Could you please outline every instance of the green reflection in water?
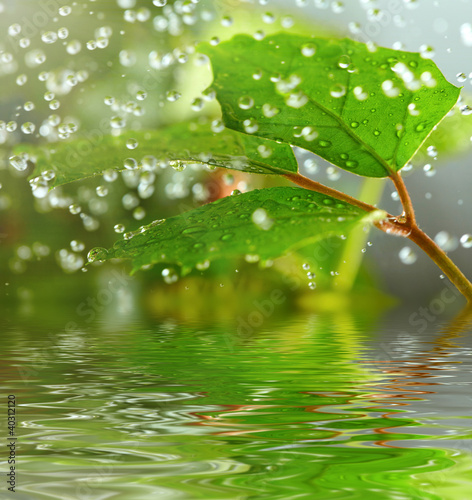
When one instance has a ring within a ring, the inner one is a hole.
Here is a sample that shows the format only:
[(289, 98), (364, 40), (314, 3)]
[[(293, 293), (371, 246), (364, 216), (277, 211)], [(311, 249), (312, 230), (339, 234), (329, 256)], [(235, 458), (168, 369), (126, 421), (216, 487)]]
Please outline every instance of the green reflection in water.
[(466, 498), (471, 487), (470, 414), (465, 406), (455, 416), (441, 402), (441, 395), (453, 394), (455, 401), (462, 401), (461, 380), (470, 376), (470, 364), (458, 363), (457, 353), (470, 353), (470, 348), (460, 345), (461, 335), (432, 333), (422, 340), (403, 336), (401, 327), (379, 329), (360, 318), (330, 315), (288, 320), (256, 331), (252, 336), (239, 335), (233, 325), (178, 325), (172, 321), (150, 328), (142, 324), (124, 331), (108, 331), (98, 325), (89, 331), (47, 333), (12, 327), (4, 351), (5, 389), (19, 398), (20, 490), (28, 498), (80, 498), (299, 499), (382, 499), (455, 500)]

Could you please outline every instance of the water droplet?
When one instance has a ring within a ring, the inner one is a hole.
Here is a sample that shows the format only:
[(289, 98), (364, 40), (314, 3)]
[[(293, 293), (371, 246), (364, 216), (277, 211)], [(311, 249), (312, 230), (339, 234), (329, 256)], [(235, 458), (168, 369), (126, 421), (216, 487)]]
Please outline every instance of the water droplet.
[(435, 175), (436, 174), (436, 170), (433, 165), (429, 164), (425, 164), (427, 165), (424, 165), (423, 170), (424, 171), (426, 176), (429, 177), (431, 177)]
[(124, 160), (124, 166), (126, 169), (133, 170), (137, 168), (138, 166), (137, 161), (133, 158), (128, 158)]
[(332, 146), (332, 143), (330, 141), (324, 140), (320, 140), (319, 143), (320, 147), (327, 148)]
[(202, 271), (208, 269), (210, 266), (210, 260), (207, 259), (207, 260), (197, 263), (195, 267), (196, 267), (197, 270)]
[(268, 146), (264, 144), (257, 146), (257, 150), (260, 155), (262, 158), (266, 158), (270, 157), (273, 153), (273, 149)]
[(194, 99), (193, 99), (191, 103), (191, 108), (192, 110), (197, 112), (202, 110), (204, 105), (204, 102), (202, 98), (198, 98), (198, 97)]
[(23, 171), (26, 170), (27, 166), (27, 160), (21, 156), (17, 155), (14, 155), (9, 158), (9, 162), (12, 167), (19, 171)]
[(462, 115), (467, 116), (472, 114), (472, 109), (471, 107), (467, 105), (464, 105), (460, 107), (460, 111)]
[(417, 260), (417, 256), (410, 247), (406, 246), (401, 249), (399, 253), (399, 257), (402, 263), (408, 265), (414, 264)]
[(297, 109), (302, 107), (307, 103), (309, 99), (308, 98), (302, 91), (294, 93), (289, 94), (285, 101), (287, 105), (288, 106)]
[(429, 146), (427, 149), (427, 155), (433, 158), (435, 158), (438, 156), (438, 152), (435, 146)]
[(119, 116), (115, 116), (110, 119), (110, 124), (112, 128), (116, 129), (123, 128), (126, 126), (126, 122), (124, 118)]
[(70, 243), (70, 245), (71, 249), (75, 252), (80, 252), (84, 250), (85, 249), (85, 245), (82, 241), (76, 240), (72, 240)]
[(41, 39), (44, 43), (49, 44), (55, 43), (57, 41), (58, 37), (56, 32), (50, 31), (46, 31), (41, 35)]
[(62, 39), (66, 39), (68, 37), (69, 33), (68, 29), (64, 27), (60, 27), (62, 28), (59, 28), (58, 33), (57, 31), (58, 38)]
[(351, 58), (347, 55), (343, 55), (339, 58), (338, 62), (338, 66), (343, 69), (347, 69), (351, 63)]
[(460, 239), (460, 243), (463, 248), (472, 248), (472, 235), (470, 234), (463, 234)]
[(435, 51), (434, 47), (431, 46), (426, 44), (424, 44), (420, 46), (419, 50), (420, 54), (423, 59), (432, 59), (435, 55)]
[(243, 121), (243, 125), (246, 133), (251, 134), (252, 134), (258, 131), (259, 127), (258, 123), (252, 118)]
[(82, 210), (82, 208), (77, 204), (73, 204), (69, 205), (69, 212), (74, 215), (80, 214)]
[(113, 182), (118, 178), (118, 174), (115, 170), (111, 169), (108, 169), (103, 172), (103, 174), (104, 180), (107, 182)]
[(52, 170), (46, 170), (41, 173), (41, 177), (47, 182), (48, 182), (54, 179), (56, 176), (55, 172)]
[(31, 122), (26, 122), (21, 125), (21, 129), (24, 134), (30, 134), (34, 133), (35, 129), (35, 124)]
[(238, 99), (238, 105), (240, 109), (246, 110), (251, 109), (254, 105), (254, 100), (249, 96), (243, 96)]
[(108, 195), (108, 188), (105, 186), (101, 185), (96, 187), (96, 192), (99, 197), (104, 197)]
[(331, 181), (336, 181), (340, 179), (341, 175), (341, 171), (337, 168), (333, 166), (329, 166), (331, 167), (327, 167), (326, 171), (328, 179)]
[(267, 103), (262, 106), (262, 113), (263, 113), (265, 117), (270, 118), (276, 115), (280, 112), (280, 109)]
[(146, 216), (146, 212), (144, 208), (140, 206), (139, 206), (134, 209), (132, 214), (134, 219), (137, 220), (141, 220)]
[(166, 97), (167, 101), (172, 102), (174, 102), (180, 99), (181, 95), (182, 94), (175, 90), (171, 90), (166, 92)]
[(138, 141), (135, 139), (134, 139), (131, 138), (126, 141), (126, 147), (131, 150), (134, 149), (136, 149), (138, 146)]
[(457, 81), (461, 83), (465, 82), (467, 79), (467, 75), (463, 73), (458, 73), (456, 76)]
[(269, 230), (273, 226), (274, 222), (268, 215), (267, 211), (262, 208), (257, 208), (252, 214), (251, 218), (254, 224), (263, 230)]
[(175, 270), (171, 268), (166, 268), (162, 270), (161, 274), (166, 284), (171, 284), (177, 282), (179, 278), (179, 276)]
[(435, 243), (444, 251), (448, 252), (456, 250), (459, 245), (459, 242), (457, 238), (451, 235), (446, 231), (439, 231), (434, 238)]
[(340, 98), (346, 95), (346, 88), (344, 85), (340, 84), (336, 84), (330, 88), (330, 95), (335, 98)]
[(425, 130), (426, 123), (425, 125), (425, 123), (421, 123), (417, 125), (415, 129), (417, 132), (421, 132)]
[(249, 263), (255, 263), (259, 262), (260, 258), (260, 256), (255, 254), (246, 254), (245, 257), (245, 261)]
[(115, 225), (114, 226), (114, 232), (117, 233), (121, 234), (124, 233), (125, 229), (125, 226), (122, 224), (117, 224)]
[(211, 121), (211, 128), (214, 133), (221, 133), (225, 128), (224, 124), (223, 124), (222, 120), (218, 119)]
[(354, 95), (357, 100), (362, 101), (366, 100), (368, 97), (368, 96), (367, 92), (364, 92), (363, 88), (359, 86), (356, 86), (353, 90)]
[(64, 17), (69, 15), (72, 11), (71, 7), (67, 5), (63, 6), (61, 6), (58, 11), (59, 13), (59, 15), (64, 16)]
[(75, 55), (79, 53), (81, 50), (82, 46), (80, 41), (76, 40), (72, 40), (66, 45), (66, 49), (67, 53), (71, 55)]
[(353, 121), (354, 122), (350, 122), (352, 123), (350, 124), (352, 128), (358, 128), (359, 126), (359, 122)]
[(305, 43), (301, 48), (301, 54), (306, 57), (313, 57), (316, 52), (316, 45), (312, 43)]
[(316, 287), (316, 283), (314, 282), (310, 282), (309, 281), (308, 286), (311, 290), (314, 290)]
[(97, 247), (90, 250), (87, 255), (87, 261), (90, 263), (106, 259), (108, 252), (105, 248)]

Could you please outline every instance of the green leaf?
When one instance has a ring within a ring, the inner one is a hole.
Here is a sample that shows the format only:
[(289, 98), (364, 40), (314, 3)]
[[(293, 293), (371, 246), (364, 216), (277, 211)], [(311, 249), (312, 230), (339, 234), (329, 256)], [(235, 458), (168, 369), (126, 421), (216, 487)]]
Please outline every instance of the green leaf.
[[(36, 158), (36, 166), (32, 177), (40, 176), (42, 172), (52, 170), (56, 175), (49, 185), (54, 187), (77, 180), (101, 174), (108, 169), (125, 170), (124, 160), (133, 159), (140, 163), (146, 156), (148, 163), (153, 162), (152, 156), (159, 160), (190, 162), (197, 162), (254, 173), (273, 174), (281, 174), (297, 171), (297, 163), (290, 146), (224, 129), (221, 123), (204, 121), (176, 124), (159, 130), (147, 131), (133, 131), (119, 137), (92, 133), (89, 138), (43, 146), (22, 145), (17, 148), (16, 154), (24, 152)], [(136, 149), (129, 150), (126, 142), (133, 138), (138, 144)]]
[(434, 128), (457, 102), (460, 90), (446, 80), (433, 61), (422, 58), (420, 54), (373, 47), (348, 39), (336, 40), (312, 38), (290, 34), (277, 34), (258, 41), (246, 35), (241, 35), (215, 46), (204, 44), (198, 50), (210, 56), (214, 74), (213, 88), (217, 93), (226, 126), (235, 130), (295, 145), (313, 152), (341, 168), (363, 176), (384, 177), (402, 168), (413, 156)]
[[(472, 135), (472, 116), (468, 114), (462, 114), (460, 108), (467, 106), (464, 102), (454, 107), (451, 111), (431, 134), (420, 150), (415, 156), (412, 163), (416, 166), (431, 162), (434, 155), (428, 154), (428, 147), (434, 146), (438, 154), (438, 160), (440, 161), (465, 152), (471, 148), (472, 144), (470, 139)], [(468, 106), (472, 106), (470, 97)]]
[(245, 255), (254, 261), (272, 259), (279, 256), (293, 246), (303, 245), (320, 239), (342, 234), (361, 220), (366, 220), (373, 217), (355, 207), (316, 192), (294, 187), (275, 187), (224, 198), (164, 221), (157, 221), (133, 233), (125, 235), (125, 239), (117, 242), (111, 250), (93, 249), (89, 255), (89, 261), (123, 258), (132, 260), (133, 272), (145, 266), (161, 262), (177, 264), (185, 274), (206, 261)]

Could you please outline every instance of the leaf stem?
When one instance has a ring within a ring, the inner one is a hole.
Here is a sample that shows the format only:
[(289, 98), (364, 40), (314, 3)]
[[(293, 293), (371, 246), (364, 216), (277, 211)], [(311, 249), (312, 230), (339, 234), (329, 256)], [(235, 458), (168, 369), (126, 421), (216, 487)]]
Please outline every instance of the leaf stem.
[(390, 174), (390, 178), (391, 178), (399, 195), (403, 208), (403, 215), (406, 223), (412, 226), (416, 224), (416, 219), (414, 210), (412, 202), (409, 194), (400, 172), (396, 171)]
[(411, 232), (408, 238), (422, 249), (438, 266), (450, 280), (465, 297), (469, 303), (472, 303), (472, 284), (461, 271), (440, 247), (426, 234), (415, 224), (411, 229)]
[[(400, 197), (404, 212), (402, 216), (395, 217), (387, 213), (387, 219), (375, 223), (376, 227), (386, 233), (409, 238), (413, 242), (419, 247), (430, 257), (472, 305), (472, 284), (448, 256), (417, 224), (411, 199), (400, 173), (396, 172), (390, 175)], [(378, 210), (374, 206), (356, 199), (342, 192), (314, 181), (298, 173), (283, 174), (287, 179), (304, 188), (328, 195), (357, 207), (369, 213)]]
[(378, 210), (377, 208), (367, 203), (361, 201), (342, 192), (324, 185), (318, 182), (312, 180), (298, 173), (290, 173), (282, 175), (287, 179), (304, 188), (315, 191), (319, 193), (327, 195), (355, 206), (367, 212), (372, 212)]

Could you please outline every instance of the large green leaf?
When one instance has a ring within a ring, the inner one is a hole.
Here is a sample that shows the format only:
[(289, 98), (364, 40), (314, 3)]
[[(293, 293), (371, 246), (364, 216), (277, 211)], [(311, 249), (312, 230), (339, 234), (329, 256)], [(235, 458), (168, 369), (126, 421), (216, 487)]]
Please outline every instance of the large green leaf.
[(294, 187), (275, 187), (250, 192), (221, 199), (189, 212), (146, 226), (116, 243), (111, 250), (93, 249), (89, 260), (107, 260), (113, 258), (132, 259), (133, 272), (144, 266), (161, 262), (177, 264), (185, 274), (200, 263), (218, 259), (244, 255), (250, 255), (253, 260), (265, 260), (277, 257), (293, 246), (302, 245), (330, 236), (343, 234), (359, 221), (372, 216), (352, 206), (316, 192)]
[[(107, 135), (95, 134), (86, 139), (57, 143), (45, 146), (22, 145), (17, 148), (16, 153), (26, 152), (36, 160), (36, 167), (32, 177), (40, 176), (42, 172), (52, 170), (56, 175), (49, 185), (53, 187), (84, 178), (102, 174), (106, 169), (123, 170), (127, 168), (124, 164), (127, 159), (134, 159), (139, 164), (144, 157), (153, 156), (159, 160), (190, 162), (198, 162), (255, 173), (278, 174), (297, 171), (297, 163), (290, 146), (224, 129), (223, 125), (205, 121), (176, 124), (159, 130), (130, 132), (118, 137)], [(131, 138), (139, 144), (135, 149), (129, 149), (126, 144)]]
[(412, 157), (434, 128), (457, 102), (460, 90), (445, 80), (435, 63), (418, 54), (383, 48), (374, 48), (348, 39), (332, 40), (287, 34), (278, 34), (259, 41), (243, 34), (216, 46), (202, 44), (199, 50), (210, 56), (214, 74), (213, 87), (217, 93), (226, 126), (235, 130), (285, 142), (311, 151), (344, 169), (363, 176), (384, 177), (402, 168)]

